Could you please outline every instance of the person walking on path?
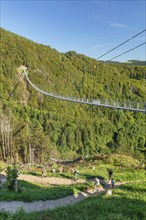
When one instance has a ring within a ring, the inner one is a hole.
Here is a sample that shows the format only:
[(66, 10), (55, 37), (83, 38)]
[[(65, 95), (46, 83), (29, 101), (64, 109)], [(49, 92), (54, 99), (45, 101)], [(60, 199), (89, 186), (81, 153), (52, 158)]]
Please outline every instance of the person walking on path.
[(45, 177), (46, 177), (46, 168), (44, 166), (42, 169), (42, 178)]
[(111, 181), (113, 174), (113, 170), (111, 169), (108, 170), (109, 179), (109, 183), (111, 183)]
[(76, 181), (78, 178), (79, 171), (74, 168), (73, 167), (73, 171), (75, 178)]
[(100, 181), (96, 176), (95, 181), (95, 186), (99, 186), (100, 185)]
[(113, 178), (111, 180), (111, 187), (113, 188), (115, 186), (115, 182)]

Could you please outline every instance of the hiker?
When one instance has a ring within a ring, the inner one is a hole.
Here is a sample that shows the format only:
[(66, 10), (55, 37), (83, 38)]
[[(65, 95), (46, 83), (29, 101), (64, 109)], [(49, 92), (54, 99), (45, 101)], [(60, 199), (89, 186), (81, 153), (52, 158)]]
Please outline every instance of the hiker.
[(62, 173), (63, 173), (63, 169), (62, 165), (59, 169), (59, 172)]
[(74, 168), (73, 169), (73, 172), (74, 174), (76, 180), (78, 177), (79, 172)]
[(95, 186), (99, 186), (100, 185), (100, 181), (96, 176), (95, 181)]
[(74, 176), (75, 174), (75, 179), (79, 178), (78, 177), (79, 171), (75, 169)]
[(52, 170), (53, 173), (56, 173), (56, 169), (54, 167)]
[(109, 178), (109, 182), (110, 182), (113, 174), (113, 170), (111, 169), (108, 170)]
[(113, 178), (111, 179), (111, 183), (112, 189), (115, 185), (115, 182)]
[(46, 168), (44, 166), (42, 169), (42, 177), (46, 177)]

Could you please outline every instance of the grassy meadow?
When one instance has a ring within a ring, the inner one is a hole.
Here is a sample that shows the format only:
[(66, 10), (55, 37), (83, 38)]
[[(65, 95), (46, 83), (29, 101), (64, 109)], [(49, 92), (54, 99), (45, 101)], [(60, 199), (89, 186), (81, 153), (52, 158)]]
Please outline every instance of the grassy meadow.
[[(26, 220), (88, 220), (96, 219), (107, 220), (128, 220), (132, 219), (139, 220), (146, 220), (146, 171), (144, 166), (138, 161), (130, 157), (114, 155), (111, 157), (106, 157), (102, 155), (102, 157), (88, 158), (86, 160), (82, 160), (72, 165), (69, 164), (63, 167), (63, 173), (59, 173), (59, 165), (55, 164), (56, 168), (56, 173), (52, 173), (52, 167), (46, 167), (46, 177), (60, 177), (60, 179), (67, 179), (74, 180), (74, 185), (57, 185), (34, 183), (22, 180), (18, 180), (18, 185), (22, 190), (22, 192), (15, 192), (7, 190), (7, 182), (0, 189), (0, 201), (25, 201), (30, 202), (40, 200), (46, 200), (62, 198), (69, 195), (74, 195), (82, 191), (85, 191), (87, 187), (93, 186), (94, 177), (99, 177), (108, 182), (108, 169), (113, 169), (113, 176), (115, 183), (120, 182), (129, 182), (117, 188), (114, 188), (112, 196), (108, 196), (105, 194), (100, 195), (93, 198), (86, 198), (85, 200), (74, 205), (69, 205), (65, 207), (45, 211), (26, 214), (23, 209), (18, 210), (14, 215), (6, 212), (0, 212), (0, 220), (11, 220), (15, 219)], [(27, 175), (36, 176), (41, 178), (41, 174), (42, 166), (18, 166), (18, 167), (21, 173)], [(79, 171), (78, 179), (86, 179), (86, 183), (79, 184), (75, 183), (74, 176), (72, 170), (73, 167)], [(1, 167), (1, 171), (7, 166), (3, 164)]]
[(57, 209), (40, 212), (38, 212), (27, 214), (21, 209), (13, 215), (4, 212), (0, 214), (0, 219), (15, 220), (15, 219), (24, 220), (90, 220), (94, 219), (101, 220), (138, 220), (142, 220), (146, 219), (146, 182), (141, 183), (133, 183), (122, 186), (113, 190), (113, 195), (111, 196), (101, 195), (97, 197), (92, 198), (88, 198), (83, 201), (71, 206), (71, 205), (61, 208), (57, 208)]

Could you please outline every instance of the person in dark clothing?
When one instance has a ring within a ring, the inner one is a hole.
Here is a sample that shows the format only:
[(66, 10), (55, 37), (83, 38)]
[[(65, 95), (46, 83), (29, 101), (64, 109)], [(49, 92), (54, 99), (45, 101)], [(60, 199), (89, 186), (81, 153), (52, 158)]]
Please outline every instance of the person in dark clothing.
[(113, 178), (111, 179), (111, 183), (112, 189), (115, 185), (115, 182)]
[(109, 181), (111, 181), (113, 174), (113, 170), (111, 169), (108, 170), (109, 177)]

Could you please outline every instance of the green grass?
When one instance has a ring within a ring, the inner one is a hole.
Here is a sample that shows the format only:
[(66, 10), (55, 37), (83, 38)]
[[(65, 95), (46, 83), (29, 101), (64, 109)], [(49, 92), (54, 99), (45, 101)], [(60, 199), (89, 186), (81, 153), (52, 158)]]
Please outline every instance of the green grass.
[(76, 184), (72, 186), (44, 186), (36, 184), (29, 183), (25, 181), (20, 181), (19, 179), (18, 184), (18, 186), (22, 188), (22, 192), (15, 192), (11, 191), (6, 188), (6, 183), (4, 186), (0, 191), (0, 201), (14, 201), (12, 200), (25, 201), (30, 202), (38, 200), (47, 200), (61, 198), (69, 195), (73, 195), (75, 191), (83, 191), (87, 186), (87, 184)]
[[(101, 195), (97, 197), (85, 199), (85, 200), (74, 205), (70, 205), (63, 208), (57, 208), (57, 209), (27, 214), (21, 209), (14, 214), (10, 214), (6, 212), (0, 213), (0, 220), (16, 220), (14, 219), (23, 220), (93, 220), (91, 219), (98, 220), (146, 220), (146, 182), (137, 183), (133, 183), (131, 181), (142, 180), (146, 180), (146, 170), (135, 167), (110, 164), (103, 164), (95, 160), (94, 162), (90, 161), (85, 161), (81, 163), (76, 164), (76, 169), (80, 171), (79, 178), (90, 179), (96, 176), (101, 177), (106, 180), (108, 179), (107, 169), (112, 168), (113, 170), (113, 176), (116, 181), (127, 181), (131, 183), (122, 186), (113, 190), (113, 194), (110, 198), (105, 195)], [(5, 184), (4, 188), (0, 189), (0, 201), (9, 201), (18, 200), (32, 202), (30, 201), (55, 199), (78, 193), (79, 191), (83, 191), (89, 184), (78, 184), (71, 186), (54, 186), (56, 187), (50, 185), (46, 186), (33, 183), (29, 183), (25, 181), (18, 181), (18, 185), (23, 188), (22, 193), (16, 192), (8, 191)], [(71, 179), (75, 177), (74, 176), (71, 170), (72, 166), (67, 166), (65, 172), (61, 173), (58, 172), (54, 174), (47, 169), (47, 177), (59, 177)], [(22, 173), (38, 176), (41, 176), (41, 168), (33, 168), (29, 170), (21, 170)], [(95, 170), (91, 169), (95, 165)]]
[(146, 182), (142, 182), (144, 183), (139, 183), (124, 185), (118, 188), (113, 190), (113, 194), (110, 198), (105, 195), (102, 195), (97, 197), (85, 199), (85, 200), (74, 205), (70, 205), (62, 208), (57, 208), (57, 209), (40, 212), (38, 212), (27, 214), (22, 210), (12, 215), (8, 214), (9, 213), (4, 212), (0, 214), (0, 219), (3, 220), (5, 219), (10, 220), (18, 219), (21, 220), (94, 220), (146, 220)]
[[(129, 166), (129, 157), (127, 160), (127, 167), (125, 163), (123, 164), (125, 165), (114, 165), (107, 163), (108, 164), (99, 163), (102, 162), (98, 160), (92, 161), (83, 161), (82, 163), (78, 163), (74, 165), (79, 172), (80, 173), (78, 177), (84, 179), (88, 179), (97, 177), (97, 176), (102, 178), (106, 180), (107, 178), (108, 180), (108, 174), (107, 169), (113, 169), (113, 176), (116, 181), (125, 181), (142, 180), (146, 179), (145, 177), (146, 175), (146, 171), (144, 168), (140, 168), (131, 166)], [(72, 179), (74, 178), (74, 176), (72, 172), (72, 166), (69, 165), (65, 167), (65, 171), (62, 174), (58, 172), (54, 173), (53, 174), (50, 170), (50, 168), (47, 168), (47, 177), (59, 177), (63, 178)], [(34, 167), (30, 169), (32, 170), (22, 170), (21, 172), (24, 174), (29, 174), (37, 176), (41, 176), (41, 169), (39, 169)], [(95, 170), (92, 169), (93, 166), (95, 166)]]
[(144, 169), (137, 169), (130, 167), (116, 166), (108, 164), (99, 164), (99, 165), (95, 163), (94, 166), (95, 166), (95, 170), (92, 169), (92, 165), (84, 166), (86, 165), (78, 165), (77, 169), (80, 171), (81, 175), (81, 177), (91, 178), (96, 177), (96, 176), (101, 177), (106, 180), (107, 178), (108, 180), (108, 174), (107, 169), (113, 169), (113, 178), (117, 181), (128, 181), (141, 180), (145, 180), (146, 178), (146, 170)]
[[(0, 189), (0, 201), (11, 201), (15, 200), (22, 201), (27, 201), (29, 202), (39, 200), (44, 200), (55, 199), (63, 197), (74, 194), (75, 191), (84, 191), (84, 189), (91, 183), (83, 184), (78, 184), (71, 186), (53, 186), (48, 184), (47, 186), (37, 184), (19, 180), (18, 183), (18, 187), (22, 187), (22, 193), (18, 192), (8, 191), (5, 184), (3, 188)], [(84, 163), (85, 164), (78, 164), (76, 168), (79, 170), (80, 174), (79, 173), (79, 178), (90, 179), (90, 178), (94, 178), (95, 176), (100, 177), (106, 180), (108, 179), (108, 175), (107, 170), (108, 168), (112, 168), (114, 172), (113, 176), (116, 182), (121, 181), (127, 181), (146, 180), (146, 170), (142, 169), (135, 169), (128, 167), (129, 168), (119, 166), (115, 166), (108, 164), (102, 164), (98, 165), (94, 163), (96, 169), (94, 171), (92, 168), (93, 163), (89, 163), (88, 165)], [(61, 174), (59, 173), (52, 174), (54, 173), (47, 172), (47, 176), (53, 177), (54, 176), (71, 179), (75, 177), (74, 176), (70, 169), (70, 171)], [(37, 176), (41, 176), (41, 172), (40, 169), (34, 169), (30, 170), (22, 170), (21, 172), (23, 173)], [(69, 166), (68, 169), (69, 170)]]

